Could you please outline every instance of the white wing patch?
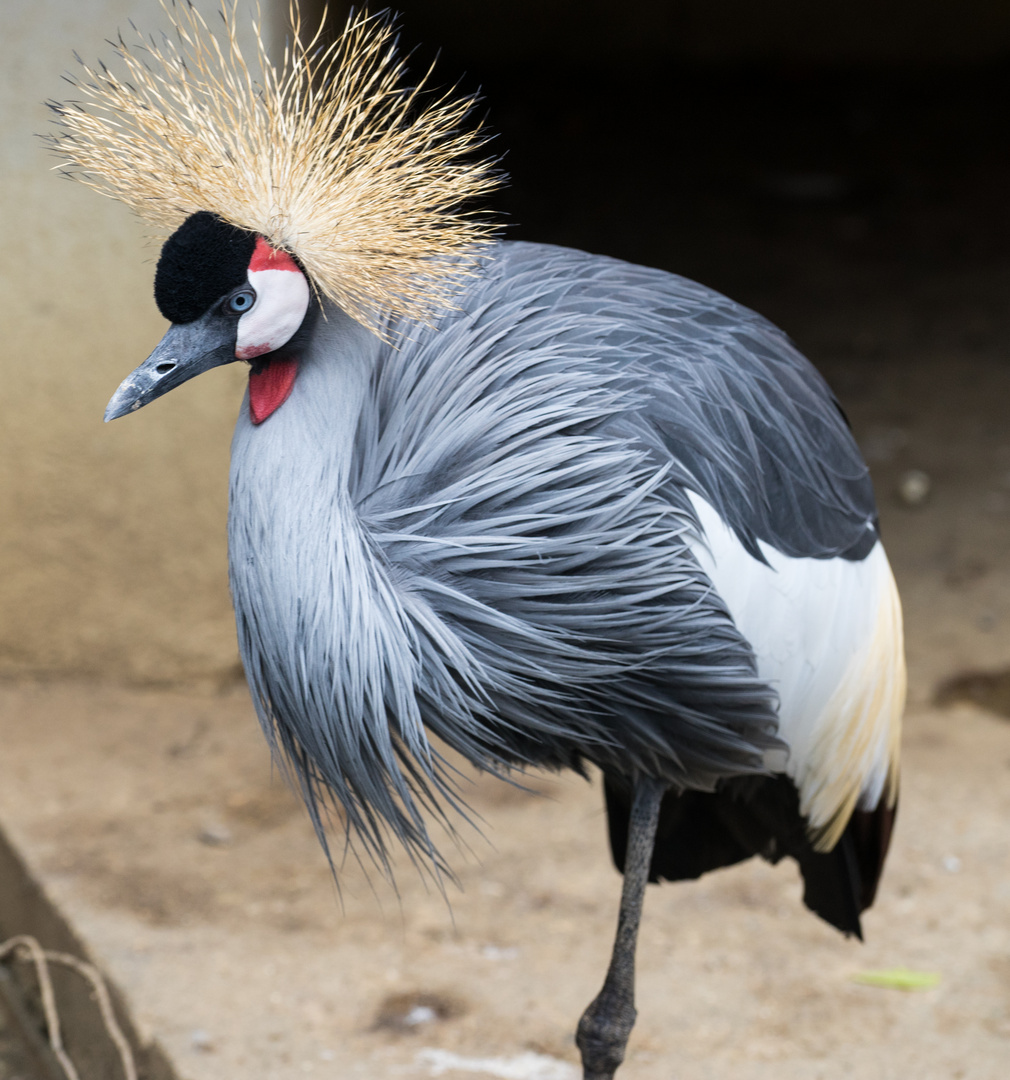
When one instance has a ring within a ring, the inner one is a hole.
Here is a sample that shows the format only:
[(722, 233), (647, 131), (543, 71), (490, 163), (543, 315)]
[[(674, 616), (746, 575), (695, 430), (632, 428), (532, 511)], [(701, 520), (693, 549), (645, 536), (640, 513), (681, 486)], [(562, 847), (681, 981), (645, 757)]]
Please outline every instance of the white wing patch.
[(759, 675), (777, 690), (780, 700), (780, 735), (791, 750), (783, 769), (798, 785), (801, 807), (818, 850), (832, 849), (857, 805), (872, 810), (884, 796), (892, 806), (897, 796), (900, 725), (906, 686), (900, 601), (884, 550), (879, 541), (864, 560), (792, 558), (758, 542), (769, 566), (752, 557), (710, 504), (693, 493), (689, 493), (704, 534), (691, 543), (692, 551), (726, 604), (736, 624), (756, 653)]

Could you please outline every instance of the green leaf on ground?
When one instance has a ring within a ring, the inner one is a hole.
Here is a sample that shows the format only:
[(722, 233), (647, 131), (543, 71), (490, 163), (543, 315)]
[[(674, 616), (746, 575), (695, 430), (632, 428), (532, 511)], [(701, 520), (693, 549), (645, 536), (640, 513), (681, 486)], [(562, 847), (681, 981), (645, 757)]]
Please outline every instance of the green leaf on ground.
[(873, 986), (904, 990), (918, 990), (934, 988), (941, 982), (940, 973), (916, 971), (903, 968), (894, 968), (883, 970), (858, 972), (851, 975), (850, 979), (855, 982)]

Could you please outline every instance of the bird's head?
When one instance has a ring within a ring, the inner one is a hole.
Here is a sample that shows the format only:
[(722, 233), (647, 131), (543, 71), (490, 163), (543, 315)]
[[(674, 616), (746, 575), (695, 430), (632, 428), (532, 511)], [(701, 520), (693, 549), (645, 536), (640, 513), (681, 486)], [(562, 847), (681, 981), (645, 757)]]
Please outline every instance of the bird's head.
[(235, 227), (207, 211), (191, 215), (165, 243), (157, 266), (154, 291), (159, 310), (172, 324), (152, 354), (122, 382), (105, 411), (106, 422), (140, 408), (204, 371), (238, 360), (251, 361), (249, 405), (252, 422), (261, 423), (288, 398), (297, 373), (296, 337), (310, 311), (311, 291), (305, 274), (290, 255), (271, 246), (261, 235)]
[[(172, 326), (149, 358), (125, 379), (106, 410), (106, 421), (134, 411), (201, 372), (238, 359), (253, 362), (249, 397), (253, 422), (261, 423), (285, 401), (297, 376), (298, 354), (323, 302), (391, 344), (418, 323), (428, 326), (456, 306), (469, 278), (482, 272), (488, 246), (499, 230), (478, 203), (502, 182), (494, 162), (475, 157), (488, 140), (480, 124), (469, 121), (474, 99), (428, 89), (427, 76), (407, 82), (406, 59), (397, 52), (395, 21), (355, 10), (337, 40), (325, 45), (322, 30), (303, 34), (295, 3), (290, 41), (278, 63), (268, 53), (259, 21), (240, 33), (238, 7), (223, 3), (220, 21), (206, 21), (194, 4), (164, 4), (175, 32), (116, 39), (117, 66), (83, 66), (73, 102), (51, 102), (56, 127), (48, 140), (65, 174), (126, 204), (162, 235), (168, 234), (157, 269), (154, 297)], [(251, 38), (257, 44), (248, 64), (239, 42)]]

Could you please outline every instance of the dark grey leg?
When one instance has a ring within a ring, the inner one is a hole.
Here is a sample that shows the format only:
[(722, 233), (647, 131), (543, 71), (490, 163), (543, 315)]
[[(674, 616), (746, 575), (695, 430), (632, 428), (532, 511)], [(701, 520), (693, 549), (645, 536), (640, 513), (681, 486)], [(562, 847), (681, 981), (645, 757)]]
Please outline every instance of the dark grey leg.
[(635, 782), (630, 818), (628, 843), (617, 931), (610, 965), (601, 991), (581, 1017), (577, 1030), (576, 1041), (581, 1053), (585, 1080), (611, 1080), (624, 1058), (625, 1048), (637, 1015), (634, 1003), (635, 955), (637, 936), (652, 855), (661, 801), (667, 785), (653, 778), (641, 777)]

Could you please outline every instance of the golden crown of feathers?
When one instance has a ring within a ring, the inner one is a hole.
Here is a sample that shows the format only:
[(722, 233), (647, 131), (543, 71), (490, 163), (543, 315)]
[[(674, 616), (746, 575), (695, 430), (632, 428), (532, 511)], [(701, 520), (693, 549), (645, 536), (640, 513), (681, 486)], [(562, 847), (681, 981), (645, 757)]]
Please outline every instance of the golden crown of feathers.
[(463, 276), (473, 272), (495, 229), (486, 214), (466, 207), (501, 183), (491, 161), (473, 158), (488, 139), (478, 126), (463, 126), (473, 99), (427, 91), (431, 70), (413, 88), (404, 86), (405, 62), (396, 53), (395, 28), (385, 16), (352, 15), (338, 40), (324, 47), (319, 31), (304, 44), (297, 4), (291, 3), (292, 36), (278, 69), (269, 61), (258, 17), (252, 20), (257, 53), (251, 69), (238, 45), (236, 1), (221, 4), (221, 26), (216, 34), (189, 1), (161, 0), (175, 36), (112, 43), (126, 71), (122, 79), (102, 64), (70, 79), (81, 100), (51, 104), (59, 130), (46, 140), (62, 158), (66, 175), (122, 202), (166, 236), (196, 211), (211, 211), (231, 224), (257, 233), (297, 258), (318, 290), (359, 321), (380, 333), (386, 317), (428, 320), (452, 305)]

